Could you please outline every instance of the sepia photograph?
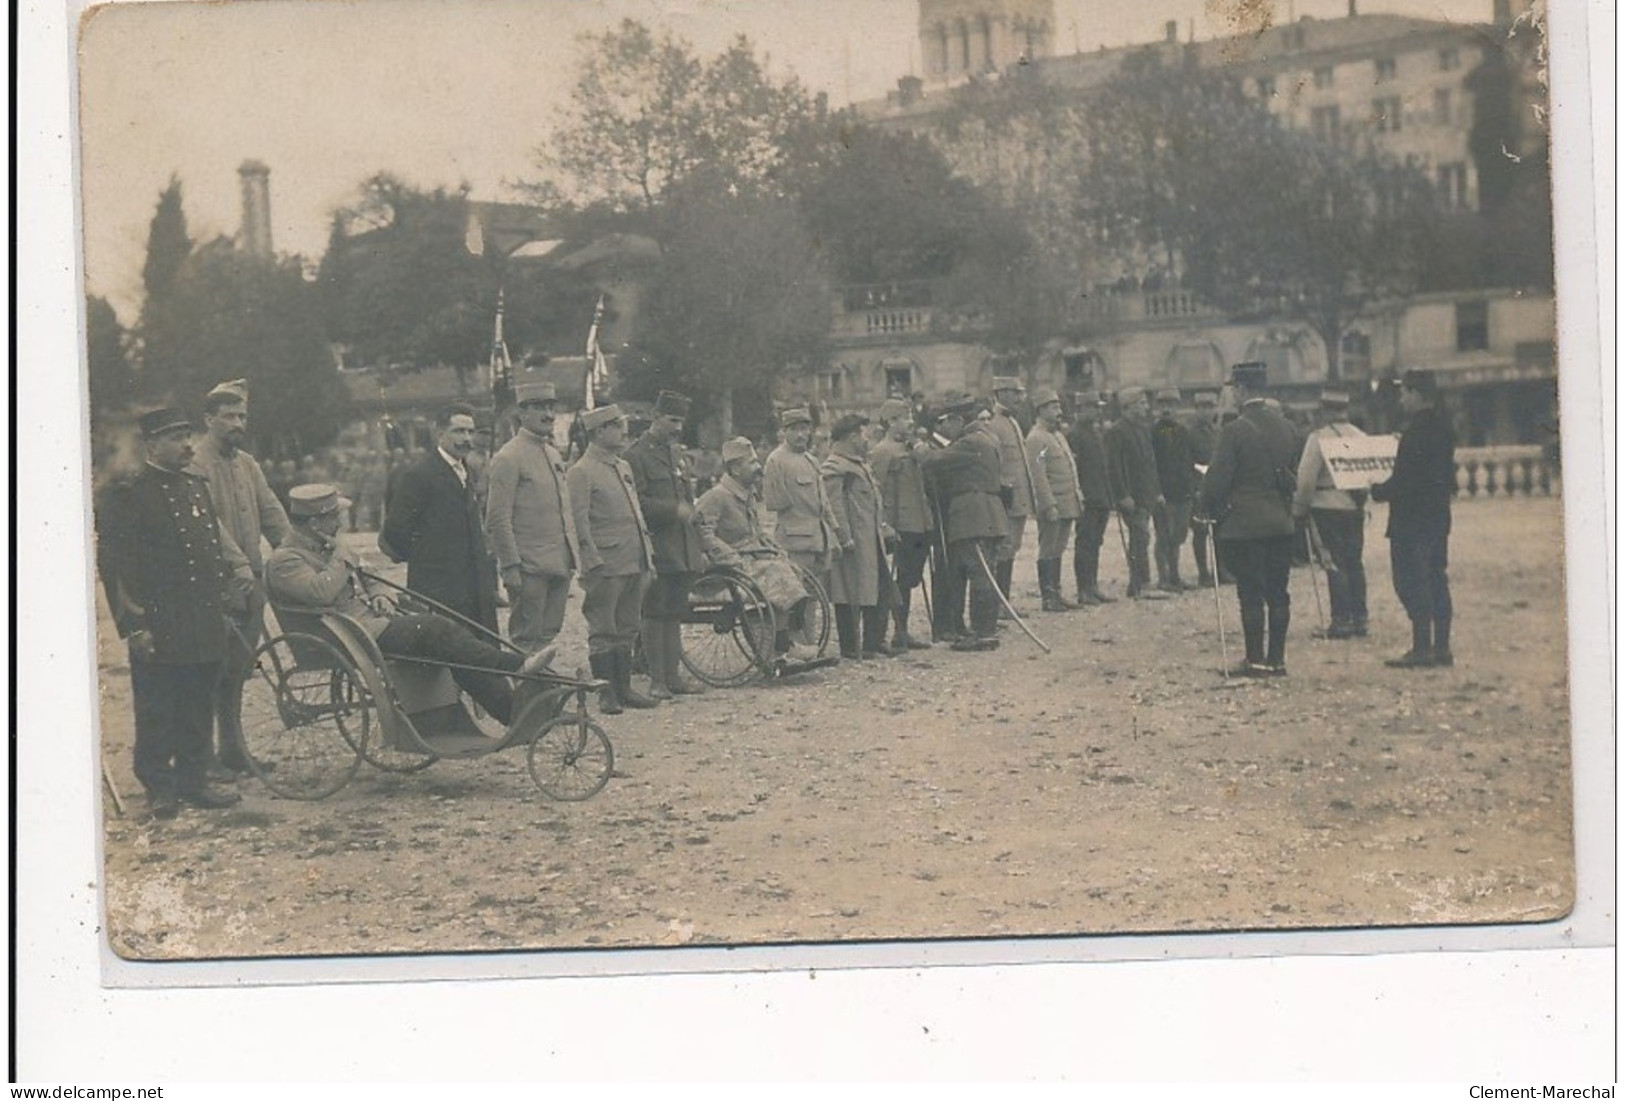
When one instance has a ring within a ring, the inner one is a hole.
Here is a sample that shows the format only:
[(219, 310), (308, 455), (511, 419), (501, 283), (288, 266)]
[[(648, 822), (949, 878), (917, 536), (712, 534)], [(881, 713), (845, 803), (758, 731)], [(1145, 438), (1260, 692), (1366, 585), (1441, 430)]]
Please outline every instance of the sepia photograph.
[(1551, 924), (1577, 900), (1565, 507), (1556, 286), (1546, 9), (1540, 0), (795, 0), (769, 4), (538, 0), (266, 0), (96, 6), (78, 25), (76, 91), (97, 730), (101, 937), (117, 959), (137, 963), (662, 949), (656, 967), (683, 971), (686, 949)]

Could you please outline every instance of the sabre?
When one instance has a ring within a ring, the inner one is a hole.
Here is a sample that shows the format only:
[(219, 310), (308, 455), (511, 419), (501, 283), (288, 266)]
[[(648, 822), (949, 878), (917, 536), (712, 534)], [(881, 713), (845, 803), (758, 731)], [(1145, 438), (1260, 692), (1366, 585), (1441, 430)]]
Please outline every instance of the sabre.
[[(1221, 650), (1221, 674), (1228, 683), (1230, 675), (1226, 640), (1224, 630), (1220, 585), (1214, 584), (1213, 589)], [(1210, 545), (1217, 549), (1216, 534), (1216, 522), (1211, 519), (1202, 519), (1201, 523), (1207, 530)]]
[(1326, 624), (1318, 580), (1320, 570), (1324, 564), (1317, 530), (1311, 518), (1306, 526), (1306, 534), (1309, 544), (1311, 556), (1310, 566), (1312, 589), (1314, 596), (1320, 633), (1325, 634)]
[(1000, 589), (980, 545), (975, 543), (977, 557), (987, 579), (1005, 610), (1026, 635), (1047, 654), (1052, 652), (1052, 648), (1037, 637), (1011, 605)]

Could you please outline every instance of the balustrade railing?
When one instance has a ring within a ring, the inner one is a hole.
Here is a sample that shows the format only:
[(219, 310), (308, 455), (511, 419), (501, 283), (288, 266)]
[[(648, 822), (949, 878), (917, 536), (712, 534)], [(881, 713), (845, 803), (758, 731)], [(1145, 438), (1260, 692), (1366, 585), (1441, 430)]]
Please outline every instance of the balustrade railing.
[(1476, 499), (1481, 493), (1488, 498), (1551, 494), (1560, 484), (1560, 471), (1545, 448), (1539, 445), (1504, 445), (1476, 448), (1458, 448), (1455, 453), (1456, 477), (1454, 493)]

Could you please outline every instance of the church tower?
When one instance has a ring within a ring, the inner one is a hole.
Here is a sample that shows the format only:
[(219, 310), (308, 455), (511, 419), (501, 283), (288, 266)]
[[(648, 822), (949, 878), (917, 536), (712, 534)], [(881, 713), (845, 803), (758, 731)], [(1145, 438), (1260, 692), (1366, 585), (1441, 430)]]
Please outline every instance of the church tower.
[(919, 32), (926, 84), (954, 83), (973, 75), (1001, 70), (1022, 60), (1051, 56), (1053, 44), (1054, 0), (919, 0), (920, 15)]

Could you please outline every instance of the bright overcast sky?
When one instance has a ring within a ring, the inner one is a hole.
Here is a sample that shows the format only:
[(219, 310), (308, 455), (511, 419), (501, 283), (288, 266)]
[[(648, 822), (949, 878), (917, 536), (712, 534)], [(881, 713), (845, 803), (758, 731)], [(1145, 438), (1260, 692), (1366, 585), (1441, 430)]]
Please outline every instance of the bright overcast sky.
[[(270, 166), (275, 248), (315, 257), (324, 248), (329, 212), (351, 199), (364, 177), (386, 169), (426, 186), (471, 184), (476, 198), (511, 198), (503, 183), (532, 174), (532, 156), (574, 80), (575, 37), (629, 17), (671, 28), (709, 57), (737, 33), (746, 33), (780, 76), (790, 71), (837, 104), (881, 95), (918, 64), (916, 0), (258, 0), (252, 3), (123, 3), (103, 10), (87, 24), (81, 43), (81, 113), (87, 289), (112, 299), (127, 323), (134, 318), (148, 220), (171, 172), (180, 175), (193, 237), (235, 232), (239, 218), (237, 166), (250, 157)], [(1202, 38), (1230, 32), (1205, 14), (1219, 0), (1056, 0), (1058, 52), (1154, 41), (1170, 18)], [(1492, 0), (1360, 0), (1361, 12), (1395, 11), (1427, 17), (1487, 22)], [(1275, 0), (1277, 18), (1344, 16), (1348, 0)]]

